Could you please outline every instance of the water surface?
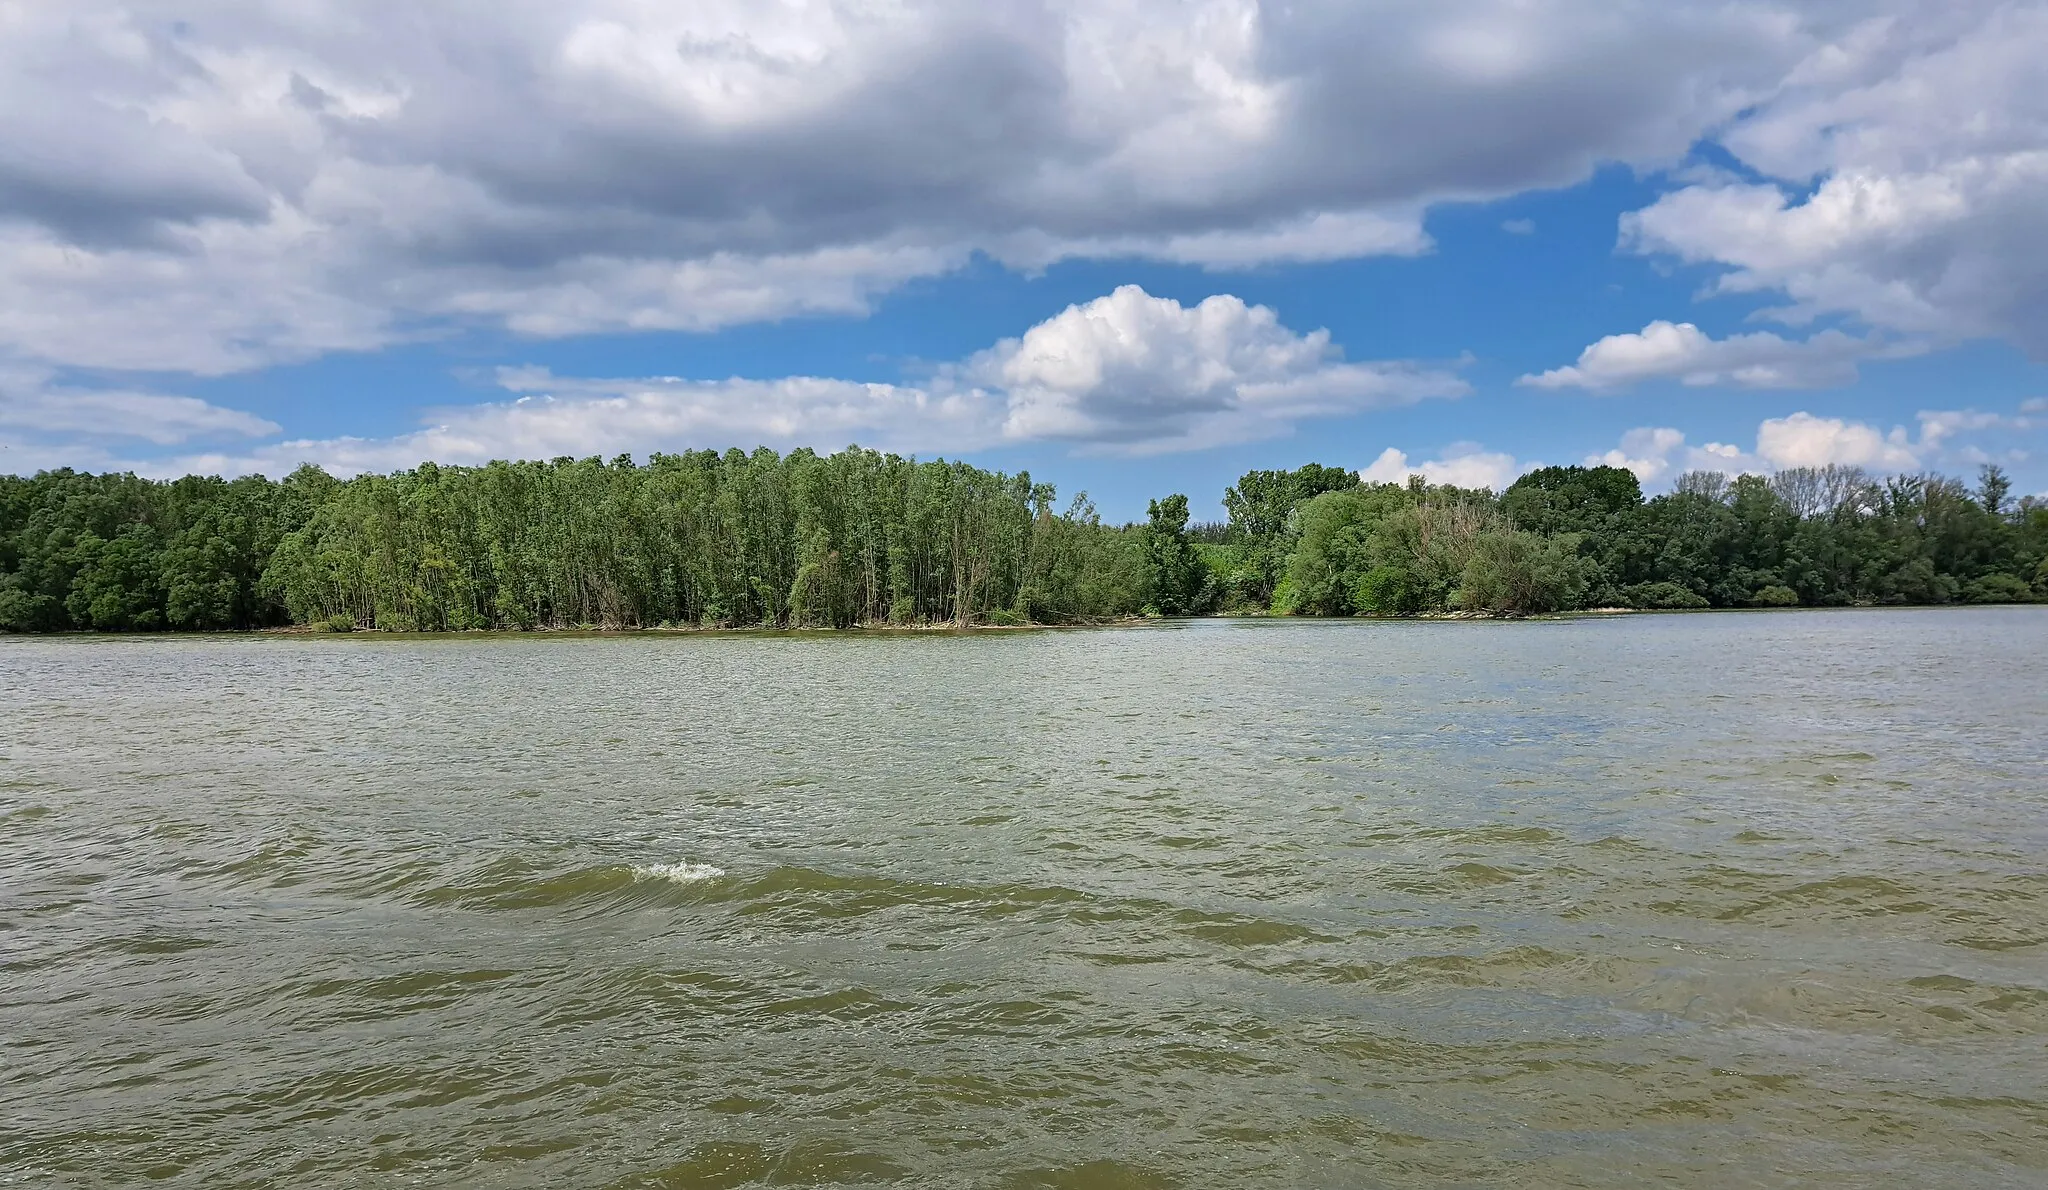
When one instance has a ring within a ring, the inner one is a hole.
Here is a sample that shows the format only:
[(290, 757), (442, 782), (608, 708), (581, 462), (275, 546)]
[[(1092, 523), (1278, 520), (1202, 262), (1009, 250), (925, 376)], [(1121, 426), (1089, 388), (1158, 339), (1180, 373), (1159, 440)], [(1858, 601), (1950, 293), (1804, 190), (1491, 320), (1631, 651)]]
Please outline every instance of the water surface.
[(2040, 1186), (2048, 1170), (2048, 608), (1639, 617), (1516, 624), (1251, 622), (1006, 635), (383, 638), (73, 638), (0, 642), (0, 1180), (19, 1185), (700, 1187), (883, 1184), (1001, 1188), (1759, 1185)]

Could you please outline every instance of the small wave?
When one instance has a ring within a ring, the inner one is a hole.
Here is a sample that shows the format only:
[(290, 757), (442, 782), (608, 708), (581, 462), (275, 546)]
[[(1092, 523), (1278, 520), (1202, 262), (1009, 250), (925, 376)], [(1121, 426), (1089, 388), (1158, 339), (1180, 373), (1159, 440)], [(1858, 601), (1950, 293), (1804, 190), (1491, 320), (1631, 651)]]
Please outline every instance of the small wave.
[(718, 878), (728, 874), (725, 870), (712, 865), (681, 861), (675, 863), (633, 866), (632, 871), (636, 879), (658, 879), (680, 884), (693, 883)]

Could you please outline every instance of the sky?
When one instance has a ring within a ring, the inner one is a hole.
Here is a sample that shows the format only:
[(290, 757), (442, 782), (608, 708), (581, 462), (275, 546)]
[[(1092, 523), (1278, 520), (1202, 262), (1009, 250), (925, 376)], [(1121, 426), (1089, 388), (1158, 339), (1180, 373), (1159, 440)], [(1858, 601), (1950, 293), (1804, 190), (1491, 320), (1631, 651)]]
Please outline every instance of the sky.
[(1882, 473), (2004, 466), (2024, 493), (2048, 489), (2048, 3), (1983, 0), (995, 0), (974, 4), (882, 0), (196, 0), (178, 3), (0, 0), (0, 474), (55, 468), (279, 476), (308, 461), (341, 475), (444, 463), (722, 448), (863, 446), (1029, 472), (1121, 519), (1143, 517), (1148, 497), (1184, 491), (1203, 520), (1244, 470), (1321, 462), (1384, 478), (1502, 487), (1541, 464), (1625, 465), (1656, 493), (1688, 469), (1758, 472), (1842, 462)]

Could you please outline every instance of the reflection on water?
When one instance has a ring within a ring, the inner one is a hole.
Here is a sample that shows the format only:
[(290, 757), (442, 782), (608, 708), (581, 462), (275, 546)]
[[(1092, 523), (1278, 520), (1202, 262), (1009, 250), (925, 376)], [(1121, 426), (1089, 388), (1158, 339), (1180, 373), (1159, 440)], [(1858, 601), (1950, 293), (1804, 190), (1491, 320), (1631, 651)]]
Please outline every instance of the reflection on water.
[(1651, 617), (1542, 623), (1246, 623), (1004, 636), (363, 639), (72, 639), (0, 642), (0, 1182), (26, 1185), (703, 1187), (876, 1184), (1077, 1188), (1437, 1185), (2041, 1185), (2048, 1168), (2048, 608)]

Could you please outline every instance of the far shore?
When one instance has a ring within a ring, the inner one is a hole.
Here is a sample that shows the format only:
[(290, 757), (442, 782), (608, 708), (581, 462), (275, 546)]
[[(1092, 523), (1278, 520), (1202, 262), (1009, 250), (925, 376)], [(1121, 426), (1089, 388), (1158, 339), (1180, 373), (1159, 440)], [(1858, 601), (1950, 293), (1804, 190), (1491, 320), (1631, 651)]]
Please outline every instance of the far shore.
[(398, 631), (367, 627), (338, 631), (324, 624), (274, 626), (254, 629), (194, 631), (160, 630), (117, 632), (72, 631), (52, 633), (0, 634), (0, 640), (94, 637), (133, 639), (236, 637), (427, 639), (503, 637), (757, 636), (813, 635), (830, 637), (1006, 634), (1142, 627), (1173, 627), (1199, 621), (1313, 624), (1491, 622), (1548, 622), (1650, 615), (1784, 614), (1855, 611), (1929, 611), (2048, 606), (2043, 604), (1859, 605), (1844, 606), (1674, 609), (1592, 608), (1542, 614), (1516, 615), (1480, 611), (1391, 616), (1314, 617), (1249, 613), (1178, 617), (1130, 617), (1060, 624), (975, 624), (963, 627), (952, 623), (907, 625), (880, 623), (844, 627), (707, 626), (691, 625), (533, 627), (525, 629), (461, 629), (437, 631)]

